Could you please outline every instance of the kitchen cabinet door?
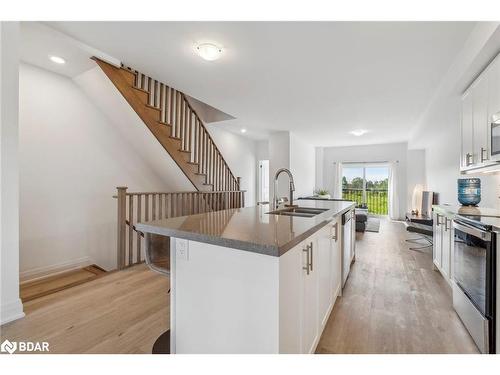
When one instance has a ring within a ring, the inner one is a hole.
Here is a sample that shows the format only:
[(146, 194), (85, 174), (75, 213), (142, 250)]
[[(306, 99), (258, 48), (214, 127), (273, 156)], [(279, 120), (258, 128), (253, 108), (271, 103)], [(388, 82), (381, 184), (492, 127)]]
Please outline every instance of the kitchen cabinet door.
[(466, 168), (473, 163), (473, 119), (473, 100), (472, 96), (471, 91), (467, 91), (462, 98), (462, 105), (461, 128), (461, 167)]
[(300, 243), (288, 251), (280, 257), (279, 264), (280, 269), (279, 274), (279, 302), (280, 306), (279, 313), (279, 328), (280, 332), (279, 339), (279, 353), (297, 354), (302, 353), (302, 348), (301, 344), (302, 336), (302, 287), (304, 280), (302, 273), (304, 272), (303, 268), (305, 265), (303, 254), (304, 243)]
[(441, 268), (442, 250), (442, 227), (441, 220), (444, 218), (440, 215), (434, 212), (433, 217), (433, 261), (435, 265), (439, 268)]
[(442, 239), (441, 242), (441, 273), (445, 279), (449, 280), (450, 276), (451, 262), (450, 264), (451, 256), (450, 250), (451, 248), (451, 239), (450, 235), (451, 231), (451, 220), (446, 217), (443, 217), (443, 224), (441, 224)]
[[(488, 79), (489, 82), (488, 87), (488, 119), (487, 117), (488, 125), (488, 130), (491, 116), (499, 112), (500, 112), (500, 54), (492, 63), (489, 68)], [(490, 145), (490, 143), (487, 144)]]
[(473, 142), (474, 146), (473, 155), (473, 164), (480, 164), (488, 161), (489, 157), (488, 132), (488, 75), (489, 71), (485, 71), (475, 82), (472, 88), (473, 102)]
[(328, 318), (333, 299), (331, 288), (332, 284), (332, 258), (331, 237), (332, 225), (330, 223), (318, 232), (316, 241), (318, 245), (317, 254), (318, 288), (318, 311), (319, 315), (318, 317), (320, 325), (320, 332), (324, 327)]
[[(304, 269), (302, 272), (302, 348), (302, 353), (313, 353), (317, 344), (319, 331), (318, 316), (318, 279), (317, 254), (318, 256), (317, 241), (313, 238), (312, 238), (305, 241), (304, 248), (310, 245), (309, 256), (309, 261), (311, 265), (309, 273)], [(303, 251), (303, 261), (304, 267), (307, 267), (307, 252)]]
[(341, 227), (340, 220), (338, 220), (333, 223), (332, 227), (331, 238), (331, 258), (332, 264), (331, 268), (332, 276), (332, 280), (331, 293), (333, 297), (332, 304), (334, 304), (337, 296), (341, 293), (342, 271), (342, 259), (340, 234), (339, 232)]

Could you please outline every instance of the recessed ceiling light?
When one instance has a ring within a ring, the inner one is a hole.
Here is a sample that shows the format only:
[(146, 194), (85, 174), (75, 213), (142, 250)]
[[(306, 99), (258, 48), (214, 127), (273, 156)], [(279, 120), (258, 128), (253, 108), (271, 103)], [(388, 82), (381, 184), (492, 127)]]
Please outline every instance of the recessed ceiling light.
[(361, 136), (367, 133), (369, 131), (362, 129), (356, 129), (358, 130), (353, 130), (349, 132), (351, 134), (355, 136)]
[(65, 64), (66, 61), (62, 58), (58, 56), (49, 56), (50, 60), (55, 63), (60, 64)]
[(212, 43), (203, 43), (196, 46), (196, 50), (199, 56), (208, 61), (212, 61), (216, 60), (221, 56), (222, 52), (222, 48)]
[(248, 131), (244, 128), (242, 128), (241, 131), (241, 133), (245, 133)]

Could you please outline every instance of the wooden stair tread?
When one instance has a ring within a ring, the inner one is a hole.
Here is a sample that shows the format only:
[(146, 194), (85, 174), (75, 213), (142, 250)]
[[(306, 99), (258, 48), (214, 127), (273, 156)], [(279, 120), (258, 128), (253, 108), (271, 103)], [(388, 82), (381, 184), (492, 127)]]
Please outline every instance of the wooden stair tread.
[(136, 90), (141, 92), (146, 93), (149, 95), (149, 92), (148, 91), (138, 87), (134, 85), (135, 86), (131, 86), (132, 88)]
[(151, 109), (157, 110), (157, 111), (161, 112), (161, 109), (149, 104), (146, 104), (145, 106)]
[(92, 265), (81, 269), (69, 271), (59, 274), (21, 284), (20, 289), (21, 298), (23, 302), (29, 301), (38, 298), (78, 285), (82, 284), (106, 274), (106, 271), (100, 267), (95, 265)]

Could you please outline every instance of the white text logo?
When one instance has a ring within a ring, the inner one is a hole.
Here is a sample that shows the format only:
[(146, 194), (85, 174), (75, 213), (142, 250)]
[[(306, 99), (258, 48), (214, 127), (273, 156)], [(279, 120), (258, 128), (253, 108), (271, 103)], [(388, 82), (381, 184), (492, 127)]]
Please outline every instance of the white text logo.
[(49, 352), (49, 342), (31, 342), (27, 341), (13, 342), (6, 340), (0, 345), (0, 352), (7, 352), (12, 354), (17, 351), (20, 352)]

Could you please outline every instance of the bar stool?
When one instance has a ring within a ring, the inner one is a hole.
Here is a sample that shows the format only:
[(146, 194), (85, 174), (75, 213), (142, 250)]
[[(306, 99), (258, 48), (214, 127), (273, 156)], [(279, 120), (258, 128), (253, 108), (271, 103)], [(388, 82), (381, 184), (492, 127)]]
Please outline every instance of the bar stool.
[[(154, 271), (159, 273), (164, 276), (170, 277), (170, 237), (146, 233), (145, 236), (145, 254), (146, 264)], [(152, 354), (170, 354), (170, 330), (167, 330), (157, 338), (152, 349)], [(170, 298), (170, 288), (168, 291), (168, 298)]]

